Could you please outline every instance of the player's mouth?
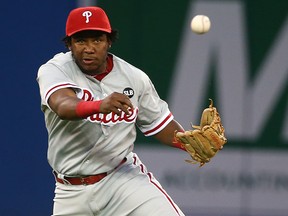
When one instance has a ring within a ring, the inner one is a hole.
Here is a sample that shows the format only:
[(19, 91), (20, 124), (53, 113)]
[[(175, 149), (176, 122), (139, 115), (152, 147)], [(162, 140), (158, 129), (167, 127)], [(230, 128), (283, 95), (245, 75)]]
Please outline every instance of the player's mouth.
[(84, 64), (85, 64), (89, 65), (94, 63), (95, 61), (95, 59), (91, 58), (83, 58), (83, 60), (82, 60)]

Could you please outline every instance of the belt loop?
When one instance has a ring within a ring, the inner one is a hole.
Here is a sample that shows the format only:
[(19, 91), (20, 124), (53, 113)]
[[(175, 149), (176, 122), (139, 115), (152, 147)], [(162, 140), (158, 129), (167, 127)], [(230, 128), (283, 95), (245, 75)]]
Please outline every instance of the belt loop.
[(65, 179), (65, 175), (58, 173), (54, 170), (53, 169), (53, 174), (56, 182), (57, 182), (57, 178), (62, 180), (62, 182), (66, 185), (71, 185), (71, 183)]
[(57, 181), (57, 175), (58, 175), (56, 171), (54, 170), (52, 170), (52, 174), (53, 174), (55, 180)]
[(65, 180), (65, 176), (63, 174), (57, 173), (57, 177), (63, 180)]

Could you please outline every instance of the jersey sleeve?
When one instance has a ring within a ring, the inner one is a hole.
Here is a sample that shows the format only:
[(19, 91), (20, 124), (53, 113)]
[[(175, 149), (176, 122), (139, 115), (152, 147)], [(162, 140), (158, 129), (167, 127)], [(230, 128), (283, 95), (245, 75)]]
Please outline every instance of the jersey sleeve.
[(146, 136), (150, 136), (154, 135), (159, 132), (164, 128), (165, 128), (168, 123), (172, 121), (174, 117), (170, 111), (166, 102), (160, 98), (153, 84), (147, 75), (143, 73), (143, 77), (141, 77), (141, 82), (140, 87), (142, 84), (142, 90), (139, 99), (139, 105), (138, 103), (139, 111), (137, 121), (137, 125), (141, 132)]
[(39, 85), (41, 98), (42, 105), (46, 105), (50, 108), (48, 104), (48, 100), (51, 95), (51, 94), (60, 89), (65, 88), (73, 88), (76, 93), (79, 89), (77, 86), (71, 79), (61, 68), (56, 65), (50, 63), (46, 63), (39, 68), (38, 73), (37, 80)]

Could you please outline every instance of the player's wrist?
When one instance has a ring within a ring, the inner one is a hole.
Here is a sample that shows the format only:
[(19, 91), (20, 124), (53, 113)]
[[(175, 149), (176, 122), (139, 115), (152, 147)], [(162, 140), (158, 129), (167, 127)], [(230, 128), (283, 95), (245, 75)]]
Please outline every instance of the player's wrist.
[(175, 136), (174, 136), (172, 144), (172, 148), (173, 147), (186, 151), (186, 149), (182, 143), (178, 142)]
[(76, 109), (75, 111), (77, 116), (81, 118), (87, 118), (87, 117), (100, 112), (100, 106), (102, 102), (102, 100), (98, 100), (96, 101), (81, 101), (76, 105)]
[(172, 146), (176, 148), (180, 149), (184, 151), (186, 151), (186, 150), (183, 144), (176, 142), (171, 143), (174, 144)]

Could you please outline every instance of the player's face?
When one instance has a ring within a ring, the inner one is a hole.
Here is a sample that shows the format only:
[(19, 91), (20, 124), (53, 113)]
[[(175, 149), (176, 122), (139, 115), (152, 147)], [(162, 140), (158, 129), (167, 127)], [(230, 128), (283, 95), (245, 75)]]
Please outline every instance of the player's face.
[(72, 36), (71, 40), (71, 44), (69, 47), (74, 57), (76, 63), (82, 71), (84, 73), (91, 75), (99, 74), (100, 73), (105, 72), (106, 68), (106, 62), (107, 54), (109, 47), (111, 43), (108, 39), (107, 35), (105, 33), (97, 31), (83, 31)]

